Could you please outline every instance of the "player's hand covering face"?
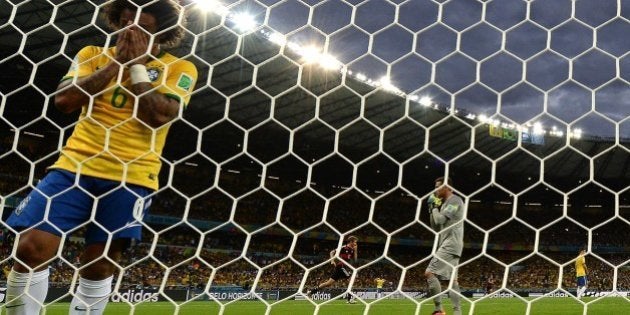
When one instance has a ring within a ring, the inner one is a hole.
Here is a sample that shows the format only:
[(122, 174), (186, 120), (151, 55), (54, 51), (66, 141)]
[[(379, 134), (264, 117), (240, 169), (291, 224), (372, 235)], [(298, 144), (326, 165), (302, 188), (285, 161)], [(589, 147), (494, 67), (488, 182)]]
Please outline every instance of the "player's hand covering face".
[(435, 194), (431, 194), (428, 199), (427, 201), (428, 205), (430, 208), (431, 209), (440, 207), (442, 203), (442, 199), (438, 198)]
[(149, 46), (150, 42), (151, 34), (157, 31), (157, 19), (152, 15), (141, 12), (139, 19), (138, 24), (134, 24), (136, 12), (126, 9), (121, 14), (120, 22), (121, 32), (119, 33), (116, 45), (116, 60), (123, 64), (129, 66), (133, 64), (145, 64), (147, 61), (152, 48)]

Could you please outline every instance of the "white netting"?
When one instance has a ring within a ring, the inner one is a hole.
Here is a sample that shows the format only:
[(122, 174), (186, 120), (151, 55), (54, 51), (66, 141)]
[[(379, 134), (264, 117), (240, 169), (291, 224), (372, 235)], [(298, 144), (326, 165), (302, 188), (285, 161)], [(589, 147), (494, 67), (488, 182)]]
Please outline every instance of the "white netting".
[[(465, 248), (458, 272), (465, 313), (507, 313), (489, 298), (507, 297), (505, 306), (516, 313), (541, 314), (557, 306), (556, 297), (568, 295), (566, 312), (610, 310), (627, 314), (630, 288), (630, 220), (628, 187), (630, 152), (629, 92), (630, 2), (621, 0), (532, 1), (512, 0), (376, 0), (179, 1), (189, 15), (183, 44), (170, 52), (195, 64), (200, 76), (189, 105), (172, 126), (162, 160), (161, 183), (145, 222), (143, 240), (125, 253), (116, 276), (114, 302), (126, 301), (123, 312), (148, 312), (159, 299), (168, 311), (206, 310), (262, 313), (279, 311), (341, 313), (332, 298), (350, 290), (357, 295), (363, 313), (431, 313), (432, 301), (426, 297), (424, 274), (437, 237), (429, 227), (426, 200), (439, 176), (453, 177), (455, 191), (466, 200)], [(59, 114), (50, 101), (76, 53), (84, 46), (116, 42), (96, 15), (107, 1), (2, 0), (0, 6), (0, 190), (3, 222), (54, 162), (76, 123), (76, 116)], [(77, 278), (84, 226), (66, 234), (59, 254), (51, 264), (51, 287), (45, 309), (62, 308)], [(359, 260), (350, 281), (342, 281), (310, 301), (300, 293), (331, 276), (328, 251), (338, 249), (347, 235), (359, 235)], [(590, 284), (586, 300), (573, 299), (576, 285), (573, 265), (579, 247), (587, 247)], [(2, 265), (7, 273), (12, 263), (14, 230), (2, 223)], [(376, 294), (374, 279), (386, 278), (383, 295)]]

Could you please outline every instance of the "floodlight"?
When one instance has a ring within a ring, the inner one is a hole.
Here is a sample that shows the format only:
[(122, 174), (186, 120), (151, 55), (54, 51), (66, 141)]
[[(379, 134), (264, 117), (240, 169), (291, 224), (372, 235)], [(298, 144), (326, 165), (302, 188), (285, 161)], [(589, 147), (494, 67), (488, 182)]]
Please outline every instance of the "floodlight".
[(230, 15), (229, 18), (232, 22), (234, 22), (236, 28), (242, 32), (247, 32), (253, 30), (257, 25), (257, 24), (254, 18), (251, 14), (244, 12), (238, 12), (240, 13), (235, 13)]

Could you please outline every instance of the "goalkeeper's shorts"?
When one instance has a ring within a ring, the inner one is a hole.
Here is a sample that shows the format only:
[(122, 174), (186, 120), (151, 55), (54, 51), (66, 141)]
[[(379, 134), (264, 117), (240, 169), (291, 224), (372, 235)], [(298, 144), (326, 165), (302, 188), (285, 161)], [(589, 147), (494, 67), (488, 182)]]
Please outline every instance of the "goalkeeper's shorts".
[(440, 280), (449, 280), (452, 278), (457, 279), (457, 268), (454, 269), (452, 268), (458, 266), (460, 257), (449, 253), (442, 252), (438, 250), (435, 255), (430, 261), (426, 271), (434, 274)]
[[(56, 169), (50, 171), (31, 193), (18, 205), (6, 222), (10, 226), (18, 230), (30, 227), (60, 236), (65, 232), (69, 231), (79, 226), (86, 226), (85, 240), (87, 244), (104, 242), (108, 239), (108, 235), (112, 233), (112, 239), (140, 239), (142, 228), (141, 221), (148, 209), (151, 199), (146, 197), (152, 192), (148, 188), (132, 185), (121, 186), (120, 182), (95, 178), (88, 176), (80, 176), (78, 183), (75, 185), (76, 174), (63, 170)], [(94, 220), (98, 225), (89, 219), (95, 210)], [(97, 199), (96, 207), (92, 207)]]

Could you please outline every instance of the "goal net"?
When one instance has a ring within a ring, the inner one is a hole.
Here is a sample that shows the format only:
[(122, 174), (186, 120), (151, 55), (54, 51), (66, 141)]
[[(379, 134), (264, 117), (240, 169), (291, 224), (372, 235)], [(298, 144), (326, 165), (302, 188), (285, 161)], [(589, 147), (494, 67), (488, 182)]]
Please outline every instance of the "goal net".
[[(355, 296), (354, 312), (367, 314), (429, 314), (434, 308), (424, 273), (437, 248), (439, 234), (430, 227), (427, 199), (435, 189), (435, 178), (451, 177), (455, 194), (465, 200), (464, 250), (457, 267), (463, 314), (547, 314), (543, 311), (561, 306), (568, 313), (617, 311), (630, 313), (630, 209), (628, 184), (630, 176), (630, 54), (630, 2), (621, 0), (530, 1), (520, 0), (224, 0), (176, 0), (187, 16), (179, 20), (185, 35), (180, 45), (166, 51), (195, 65), (199, 75), (188, 105), (172, 123), (161, 158), (160, 188), (150, 194), (151, 207), (143, 219), (142, 239), (126, 250), (116, 269), (109, 307), (143, 314), (162, 307), (173, 312), (274, 313), (293, 308), (296, 313), (336, 314), (344, 293)], [(60, 80), (68, 71), (76, 54), (87, 45), (115, 47), (117, 35), (98, 16), (109, 1), (1, 0), (0, 9), (0, 260), (4, 274), (0, 279), (0, 297), (4, 298), (6, 277), (15, 260), (14, 242), (21, 232), (5, 223), (52, 166), (76, 125), (78, 114), (61, 114), (52, 103)], [(79, 260), (91, 220), (63, 234), (61, 247), (50, 265), (50, 288), (43, 308), (50, 312), (66, 306), (75, 293), (81, 267)], [(359, 237), (358, 260), (350, 265), (351, 276), (307, 298), (305, 292), (331, 277), (330, 250), (339, 251), (350, 234)], [(575, 261), (580, 249), (585, 248), (589, 282), (583, 299), (577, 299)], [(386, 280), (377, 288), (377, 278)]]

